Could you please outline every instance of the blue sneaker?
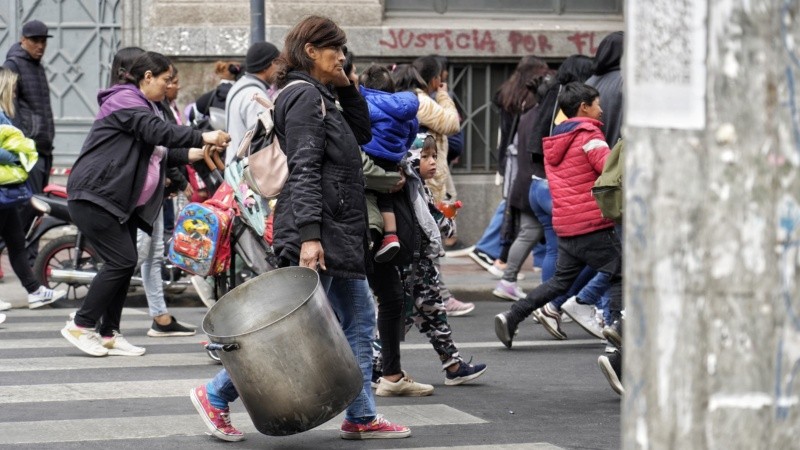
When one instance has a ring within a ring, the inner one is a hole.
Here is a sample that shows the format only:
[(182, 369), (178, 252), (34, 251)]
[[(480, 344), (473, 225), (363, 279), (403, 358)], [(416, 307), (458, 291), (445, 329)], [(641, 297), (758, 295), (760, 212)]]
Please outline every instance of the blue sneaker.
[(486, 364), (480, 364), (472, 365), (462, 361), (458, 370), (454, 372), (445, 371), (446, 377), (445, 385), (459, 385), (475, 379), (481, 376), (486, 370)]

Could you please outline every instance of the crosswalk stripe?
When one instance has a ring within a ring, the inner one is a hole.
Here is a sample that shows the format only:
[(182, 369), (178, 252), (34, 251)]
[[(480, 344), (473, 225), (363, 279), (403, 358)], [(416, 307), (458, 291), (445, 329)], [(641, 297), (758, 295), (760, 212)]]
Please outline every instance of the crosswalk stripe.
[(0, 404), (71, 401), (132, 399), (137, 398), (155, 398), (187, 396), (191, 388), (206, 383), (208, 379), (163, 380), (159, 378), (158, 382), (148, 381), (102, 382), (30, 385), (0, 386)]
[[(33, 332), (52, 331), (58, 333), (68, 319), (68, 315), (63, 315), (64, 320), (59, 322), (37, 322), (15, 323), (7, 318), (7, 322), (2, 325), (4, 331), (13, 332)], [(150, 328), (152, 324), (151, 320), (146, 321), (138, 320), (126, 320), (124, 317), (121, 322), (122, 333), (127, 336), (129, 330), (146, 330)]]
[[(39, 339), (6, 339), (0, 340), (0, 350), (10, 349), (73, 348), (71, 344), (62, 338), (43, 338)], [(209, 340), (199, 329), (197, 334), (193, 336), (181, 336), (157, 338), (151, 338), (144, 336), (125, 334), (126, 339), (134, 345), (147, 347), (153, 345), (197, 344), (199, 346), (200, 342)], [(601, 341), (594, 339), (585, 339), (583, 340), (568, 340), (526, 341), (514, 342), (514, 348), (533, 347), (547, 347), (554, 346), (567, 347), (594, 344), (599, 345)], [(503, 348), (503, 345), (497, 342), (471, 342), (467, 343), (458, 343), (459, 349)], [(428, 343), (410, 344), (405, 344), (400, 345), (402, 350), (430, 350), (432, 346)]]
[[(0, 350), (5, 349), (32, 349), (55, 348), (69, 348), (73, 346), (63, 338), (40, 338), (38, 339), (6, 339), (0, 340)], [(198, 332), (195, 336), (178, 336), (153, 338), (144, 336), (133, 336), (126, 334), (125, 338), (134, 345), (147, 347), (151, 346), (185, 344), (194, 344), (199, 345), (203, 341), (208, 341), (208, 338), (203, 334)]]
[[(13, 309), (5, 312), (10, 319), (17, 318), (50, 317), (67, 318), (71, 312), (77, 311), (77, 306), (74, 308), (69, 308), (47, 309), (42, 308), (33, 310), (27, 309)], [(147, 316), (149, 313), (145, 310), (130, 308), (123, 308), (123, 318), (126, 316)]]
[(132, 368), (140, 367), (209, 365), (214, 363), (204, 351), (185, 353), (148, 354), (138, 357), (118, 356), (94, 357), (82, 354), (78, 349), (74, 349), (73, 356), (58, 357), (14, 358), (0, 359), (0, 372), (50, 371), (93, 369)]
[[(134, 439), (160, 438), (174, 436), (195, 436), (205, 434), (206, 430), (200, 417), (195, 412), (191, 414), (136, 417), (85, 419), (0, 423), (0, 444), (35, 444), (88, 441)], [(379, 408), (379, 412), (391, 420), (411, 427), (420, 426), (486, 424), (484, 420), (443, 404), (420, 405), (415, 404), (407, 406), (385, 406)], [(231, 417), (232, 423), (245, 433), (257, 433), (247, 413), (232, 413)], [(343, 413), (314, 430), (337, 431), (343, 418)], [(187, 411), (193, 410), (186, 390)], [(331, 438), (339, 438), (332, 433)]]

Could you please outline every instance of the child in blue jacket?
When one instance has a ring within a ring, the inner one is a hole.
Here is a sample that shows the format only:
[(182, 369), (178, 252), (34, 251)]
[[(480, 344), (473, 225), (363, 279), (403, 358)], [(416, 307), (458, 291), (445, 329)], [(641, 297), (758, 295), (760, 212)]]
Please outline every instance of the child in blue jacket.
[[(373, 139), (361, 148), (378, 166), (387, 171), (397, 172), (401, 161), (416, 138), (418, 128), (417, 111), (420, 103), (413, 92), (395, 92), (393, 80), (388, 69), (382, 66), (372, 65), (363, 72), (360, 78), (361, 92), (368, 104)], [(376, 262), (388, 262), (397, 254), (400, 244), (396, 234), (396, 223), (389, 195), (367, 190), (367, 202), (376, 202), (384, 224), (383, 229), (384, 236), (382, 243), (375, 255)]]

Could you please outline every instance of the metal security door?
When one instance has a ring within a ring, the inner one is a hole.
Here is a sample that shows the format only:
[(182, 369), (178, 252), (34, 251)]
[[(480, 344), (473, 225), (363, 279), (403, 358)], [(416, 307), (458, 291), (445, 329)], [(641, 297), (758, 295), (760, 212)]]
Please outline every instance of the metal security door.
[(54, 147), (54, 167), (70, 167), (76, 158), (97, 111), (97, 90), (107, 85), (111, 60), (119, 46), (122, 22), (121, 0), (12, 0), (0, 4), (0, 57), (4, 61), (9, 48), (20, 39), (22, 25), (29, 20), (38, 19), (47, 25), (53, 37), (49, 39), (43, 60), (49, 83), (56, 128)]

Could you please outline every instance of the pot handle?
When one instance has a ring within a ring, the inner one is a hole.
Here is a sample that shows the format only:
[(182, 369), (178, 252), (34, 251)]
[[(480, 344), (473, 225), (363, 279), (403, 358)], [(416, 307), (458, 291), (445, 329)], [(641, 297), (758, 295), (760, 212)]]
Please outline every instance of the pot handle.
[(210, 342), (205, 345), (206, 350), (214, 350), (218, 351), (221, 350), (225, 352), (231, 352), (240, 349), (240, 345), (238, 343), (226, 344), (219, 344)]

